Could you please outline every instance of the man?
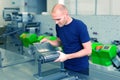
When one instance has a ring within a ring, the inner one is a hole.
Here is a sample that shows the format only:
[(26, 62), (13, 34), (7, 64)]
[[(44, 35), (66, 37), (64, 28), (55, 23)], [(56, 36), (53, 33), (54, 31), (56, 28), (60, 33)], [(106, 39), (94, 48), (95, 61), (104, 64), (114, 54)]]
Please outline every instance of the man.
[(57, 38), (58, 36), (57, 40), (53, 41), (47, 40), (49, 39), (44, 38), (41, 42), (48, 42), (54, 46), (58, 46), (62, 45), (63, 51), (64, 52), (60, 52), (59, 50), (60, 55), (58, 59), (55, 60), (55, 62), (64, 62), (64, 68), (72, 71), (78, 72), (84, 74), (89, 75), (89, 64), (88, 59), (89, 61), (89, 56), (91, 53), (91, 44), (89, 35), (87, 29), (86, 25), (81, 21), (77, 19), (75, 19), (69, 16), (67, 8), (64, 5), (60, 4), (56, 4), (53, 8), (51, 13), (52, 17), (56, 24), (56, 28)]

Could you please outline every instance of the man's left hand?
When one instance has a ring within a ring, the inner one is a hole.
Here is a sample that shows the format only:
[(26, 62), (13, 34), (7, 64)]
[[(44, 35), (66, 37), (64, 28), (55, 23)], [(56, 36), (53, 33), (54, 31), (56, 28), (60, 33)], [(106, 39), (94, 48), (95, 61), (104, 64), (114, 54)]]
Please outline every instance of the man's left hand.
[(61, 55), (53, 62), (63, 62), (67, 60), (67, 54), (64, 53), (60, 51), (56, 51)]

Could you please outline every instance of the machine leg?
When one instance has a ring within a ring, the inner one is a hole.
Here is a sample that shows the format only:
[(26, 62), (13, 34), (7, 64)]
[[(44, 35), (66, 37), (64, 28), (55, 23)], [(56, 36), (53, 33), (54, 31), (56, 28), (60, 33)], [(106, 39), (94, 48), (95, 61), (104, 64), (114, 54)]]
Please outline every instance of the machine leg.
[(41, 77), (42, 76), (41, 67), (41, 60), (38, 60), (38, 76)]
[(42, 78), (42, 76), (41, 65), (42, 64), (40, 59), (42, 58), (38, 59), (38, 73), (33, 76), (37, 79), (35, 80), (41, 80)]
[(2, 68), (2, 59), (3, 61), (2, 57), (1, 50), (0, 53), (0, 68)]
[(64, 67), (64, 63), (62, 61), (60, 64), (60, 70), (64, 72), (65, 71)]

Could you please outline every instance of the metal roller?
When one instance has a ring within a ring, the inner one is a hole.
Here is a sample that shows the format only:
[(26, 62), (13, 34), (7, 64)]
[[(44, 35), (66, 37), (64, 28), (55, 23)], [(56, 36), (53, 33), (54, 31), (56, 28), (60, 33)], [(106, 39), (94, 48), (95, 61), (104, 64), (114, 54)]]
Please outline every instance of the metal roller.
[(34, 43), (34, 45), (36, 49), (38, 51), (38, 55), (39, 54), (47, 52), (56, 51), (56, 48), (49, 43), (47, 42), (40, 43), (38, 42), (36, 43)]
[(59, 57), (59, 53), (55, 51), (51, 52), (48, 52), (42, 53), (40, 57), (41, 63), (45, 63), (52, 62)]
[(53, 47), (50, 43), (46, 42), (42, 43), (34, 43), (34, 47), (35, 46), (37, 51), (36, 55), (37, 55), (39, 62), (40, 60), (42, 64), (43, 63), (51, 62), (58, 58), (59, 57), (59, 53), (57, 52), (55, 47)]
[[(45, 63), (52, 62), (59, 57), (59, 53), (56, 51), (55, 47), (54, 47), (48, 43), (44, 42), (45, 43), (34, 43), (34, 47), (36, 48), (35, 52), (36, 50), (35, 56), (36, 54), (36, 58), (38, 62), (38, 73), (34, 75), (36, 78), (41, 78), (42, 77), (41, 64)], [(53, 80), (53, 79), (52, 78), (52, 80)]]

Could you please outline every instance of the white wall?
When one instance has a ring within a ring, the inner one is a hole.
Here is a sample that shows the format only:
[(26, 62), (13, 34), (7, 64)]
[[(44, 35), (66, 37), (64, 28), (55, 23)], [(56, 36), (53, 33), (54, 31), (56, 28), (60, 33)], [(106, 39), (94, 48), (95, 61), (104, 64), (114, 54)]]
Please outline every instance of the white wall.
[(95, 0), (77, 0), (78, 5), (77, 3), (78, 6), (77, 7), (77, 14), (82, 15), (91, 15), (95, 14)]
[(116, 15), (120, 15), (120, 0), (111, 0), (111, 14)]
[[(120, 27), (119, 29), (120, 21), (120, 16), (95, 16), (87, 15), (83, 16), (77, 15), (79, 16), (72, 15), (72, 17), (76, 18), (81, 20), (87, 25), (90, 36), (90, 37), (95, 38), (97, 38), (99, 42), (106, 44), (110, 44), (113, 40), (120, 40), (120, 33), (119, 35), (120, 31)], [(36, 15), (36, 17), (35, 15), (36, 21), (40, 21), (41, 23), (41, 32), (39, 33), (43, 33), (42, 34), (46, 32), (49, 32), (54, 34), (55, 36), (56, 34), (55, 27), (55, 23), (52, 19), (50, 15), (43, 15), (45, 16), (40, 15)], [(52, 29), (52, 30), (50, 29), (51, 27)], [(47, 19), (47, 23), (46, 21)], [(95, 33), (97, 34), (94, 34)]]
[(50, 13), (53, 6), (57, 3), (58, 3), (58, 0), (47, 0), (47, 12)]
[[(120, 15), (120, 0), (64, 0), (64, 3), (67, 7), (70, 13), (70, 14), (85, 15)], [(50, 12), (52, 7), (53, 7), (54, 4), (59, 2), (61, 0), (54, 0), (50, 1), (52, 0), (47, 0), (47, 4), (48, 2), (47, 7), (47, 11)]]

